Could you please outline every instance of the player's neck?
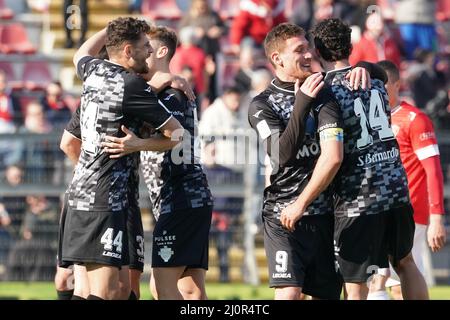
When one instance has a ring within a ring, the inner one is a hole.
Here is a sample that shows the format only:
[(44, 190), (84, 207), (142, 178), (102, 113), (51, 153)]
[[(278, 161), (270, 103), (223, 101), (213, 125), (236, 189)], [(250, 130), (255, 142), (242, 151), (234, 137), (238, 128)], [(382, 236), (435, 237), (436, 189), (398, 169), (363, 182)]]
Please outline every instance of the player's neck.
[(322, 62), (321, 60), (322, 66), (325, 72), (334, 71), (332, 70), (342, 69), (351, 65), (347, 59), (344, 60), (340, 60), (331, 62), (322, 60)]
[(285, 73), (280, 70), (276, 70), (275, 73), (276, 77), (283, 82), (295, 82), (296, 80), (296, 78)]
[(132, 71), (134, 71), (129, 67), (127, 59), (116, 57), (114, 57), (110, 56), (108, 60), (113, 63), (116, 64), (120, 65), (126, 69)]

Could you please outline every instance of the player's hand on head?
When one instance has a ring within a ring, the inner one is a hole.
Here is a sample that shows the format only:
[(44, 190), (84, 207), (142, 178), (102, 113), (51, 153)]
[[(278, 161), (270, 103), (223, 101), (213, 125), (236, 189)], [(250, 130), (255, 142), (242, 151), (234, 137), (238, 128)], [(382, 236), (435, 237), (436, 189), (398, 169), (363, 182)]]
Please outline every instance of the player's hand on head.
[(315, 98), (324, 85), (322, 73), (315, 73), (308, 77), (301, 86), (300, 89), (304, 94), (310, 97)]
[(139, 151), (139, 142), (141, 139), (139, 138), (131, 131), (122, 124), (121, 129), (126, 135), (123, 137), (105, 136), (104, 140), (101, 145), (104, 149), (104, 151), (110, 154), (110, 158), (119, 158), (123, 156), (134, 152)]
[(195, 101), (196, 96), (195, 95), (189, 83), (183, 78), (179, 76), (173, 75), (172, 78), (171, 86), (176, 89), (178, 89), (184, 93), (188, 98), (191, 101)]
[(354, 67), (351, 71), (347, 73), (346, 78), (350, 83), (350, 85), (354, 90), (358, 90), (360, 87), (364, 90), (372, 88), (371, 87), (371, 80), (369, 72), (364, 68), (358, 67)]
[(295, 226), (298, 221), (302, 216), (304, 212), (301, 208), (300, 208), (294, 203), (287, 206), (287, 207), (282, 210), (280, 217), (280, 221), (283, 227), (292, 232), (295, 230)]

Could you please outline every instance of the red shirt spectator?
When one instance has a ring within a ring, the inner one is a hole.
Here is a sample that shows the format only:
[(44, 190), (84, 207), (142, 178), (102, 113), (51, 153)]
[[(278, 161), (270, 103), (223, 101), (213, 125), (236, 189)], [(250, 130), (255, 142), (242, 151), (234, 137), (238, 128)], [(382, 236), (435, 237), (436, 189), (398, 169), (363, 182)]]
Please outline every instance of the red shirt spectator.
[(180, 74), (185, 66), (191, 67), (194, 76), (195, 90), (198, 94), (203, 94), (206, 90), (205, 80), (206, 74), (206, 54), (202, 49), (194, 45), (196, 38), (195, 29), (192, 27), (183, 27), (179, 33), (179, 37), (181, 44), (177, 49), (170, 63), (170, 70), (175, 74)]
[(380, 15), (376, 13), (374, 13), (367, 18), (366, 25), (366, 30), (358, 43), (354, 45), (353, 50), (350, 56), (349, 60), (352, 65), (362, 60), (375, 63), (382, 60), (389, 60), (395, 63), (397, 67), (400, 67), (401, 59), (400, 51), (395, 41), (384, 31), (384, 23)]
[(234, 19), (231, 27), (230, 36), (230, 41), (233, 46), (239, 46), (241, 41), (244, 37), (249, 36), (258, 44), (262, 44), (267, 33), (275, 26), (283, 22), (286, 22), (286, 18), (284, 14), (284, 5), (283, 1), (277, 0), (242, 0), (240, 3), (240, 10), (238, 14)]

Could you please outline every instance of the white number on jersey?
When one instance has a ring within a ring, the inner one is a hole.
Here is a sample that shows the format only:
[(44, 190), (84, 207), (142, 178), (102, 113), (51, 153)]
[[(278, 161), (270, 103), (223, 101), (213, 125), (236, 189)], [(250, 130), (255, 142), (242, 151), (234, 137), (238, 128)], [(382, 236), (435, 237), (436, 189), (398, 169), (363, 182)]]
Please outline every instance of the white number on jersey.
[(277, 263), (275, 266), (276, 271), (280, 273), (283, 273), (287, 271), (287, 269), (288, 255), (286, 251), (277, 251), (276, 253), (276, 257), (275, 259)]
[(114, 245), (116, 248), (116, 252), (121, 253), (122, 249), (122, 236), (123, 232), (119, 231), (113, 241), (113, 236), (114, 232), (113, 228), (108, 228), (102, 236), (101, 239), (101, 243), (104, 244), (104, 250), (111, 251), (112, 251)]
[(369, 124), (371, 129), (378, 132), (380, 140), (383, 141), (394, 139), (394, 135), (389, 122), (386, 112), (385, 105), (380, 92), (374, 89), (371, 92), (371, 96), (369, 109), (368, 112), (360, 97), (354, 100), (354, 112), (360, 119), (361, 130), (361, 135), (357, 142), (358, 149), (363, 149), (372, 144), (373, 142), (373, 138), (369, 131)]
[(87, 105), (84, 109), (80, 121), (81, 130), (82, 138), (82, 147), (86, 152), (90, 153), (95, 154), (100, 146), (100, 134), (96, 131), (98, 111), (98, 104), (91, 101), (89, 101)]
[(144, 238), (142, 236), (138, 235), (136, 237), (136, 241), (138, 242), (139, 248), (137, 249), (137, 253), (138, 255), (143, 257), (144, 255)]

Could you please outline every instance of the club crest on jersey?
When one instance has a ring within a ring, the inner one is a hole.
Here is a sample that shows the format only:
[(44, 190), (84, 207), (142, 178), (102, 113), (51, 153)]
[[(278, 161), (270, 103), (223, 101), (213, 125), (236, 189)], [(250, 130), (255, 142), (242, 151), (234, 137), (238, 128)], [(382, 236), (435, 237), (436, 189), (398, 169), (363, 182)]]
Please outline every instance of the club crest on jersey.
[(174, 253), (174, 251), (169, 247), (165, 246), (159, 250), (158, 255), (165, 261), (163, 262), (168, 262)]

